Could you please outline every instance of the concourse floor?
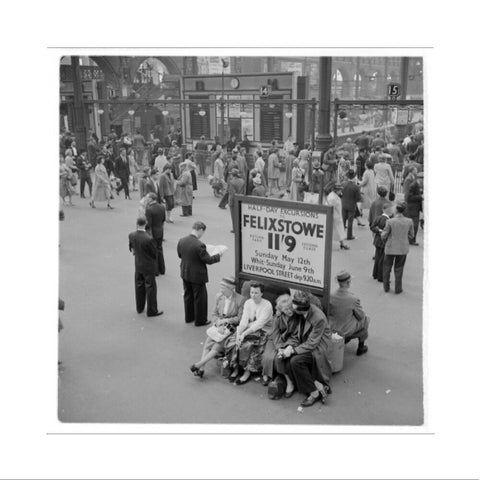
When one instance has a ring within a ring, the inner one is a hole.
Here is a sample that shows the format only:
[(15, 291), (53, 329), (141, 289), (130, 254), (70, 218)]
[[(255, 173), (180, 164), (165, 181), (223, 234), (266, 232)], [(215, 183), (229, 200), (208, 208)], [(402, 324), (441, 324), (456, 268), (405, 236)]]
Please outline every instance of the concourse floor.
[(128, 251), (128, 233), (134, 230), (139, 203), (138, 192), (133, 192), (131, 201), (124, 199), (122, 194), (113, 201), (114, 210), (107, 210), (105, 203), (92, 210), (87, 199), (74, 198), (75, 206), (65, 208), (65, 220), (60, 225), (60, 297), (65, 300), (65, 311), (60, 313), (65, 329), (59, 334), (59, 358), (62, 362), (58, 392), (58, 417), (61, 422), (119, 423), (303, 424), (368, 425), (421, 425), (423, 421), (422, 314), (423, 284), (423, 230), (418, 235), (419, 247), (412, 247), (405, 266), (403, 294), (384, 293), (382, 285), (371, 278), (373, 250), (369, 227), (354, 226), (355, 241), (349, 241), (350, 251), (340, 250), (337, 242), (333, 247), (332, 273), (345, 268), (353, 273), (352, 291), (358, 294), (371, 321), (368, 353), (360, 358), (355, 356), (356, 340), (347, 345), (343, 371), (335, 375), (332, 382), (333, 393), (327, 405), (316, 404), (300, 413), (297, 409), (304, 396), (296, 393), (292, 398), (272, 401), (267, 398), (266, 388), (254, 380), (242, 386), (234, 386), (221, 377), (214, 362), (207, 365), (206, 375), (202, 381), (191, 374), (189, 366), (200, 358), (206, 328), (184, 323), (182, 290), (176, 246), (178, 239), (190, 232), (193, 221), (202, 219), (207, 225), (204, 243), (225, 244), (230, 248), (219, 263), (209, 267), (209, 312), (222, 276), (234, 274), (234, 236), (231, 231), (230, 211), (217, 208), (218, 202), (204, 178), (199, 180), (199, 189), (195, 194), (193, 217), (181, 218), (178, 206), (174, 211), (174, 224), (166, 224), (164, 249), (167, 273), (157, 279), (159, 308), (165, 311), (163, 316), (150, 319), (136, 313), (134, 301), (134, 268), (132, 255)]

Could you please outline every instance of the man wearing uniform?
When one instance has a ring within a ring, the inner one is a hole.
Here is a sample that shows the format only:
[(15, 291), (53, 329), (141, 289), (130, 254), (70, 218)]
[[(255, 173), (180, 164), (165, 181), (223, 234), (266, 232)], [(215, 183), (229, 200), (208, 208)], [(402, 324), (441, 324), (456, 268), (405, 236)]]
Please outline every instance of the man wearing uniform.
[(333, 331), (344, 337), (346, 343), (353, 339), (358, 338), (357, 356), (362, 355), (368, 351), (368, 347), (364, 344), (368, 336), (368, 332), (369, 320), (362, 307), (359, 298), (349, 291), (351, 283), (351, 274), (344, 270), (335, 277), (340, 287), (330, 295), (330, 324)]

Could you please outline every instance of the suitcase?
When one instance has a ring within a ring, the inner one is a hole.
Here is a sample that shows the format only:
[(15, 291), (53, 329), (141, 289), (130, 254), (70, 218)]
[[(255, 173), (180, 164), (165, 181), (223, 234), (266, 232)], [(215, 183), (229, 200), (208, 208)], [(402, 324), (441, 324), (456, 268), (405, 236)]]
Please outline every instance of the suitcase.
[(330, 351), (330, 361), (333, 374), (334, 373), (340, 372), (343, 368), (344, 350), (345, 342), (344, 338), (336, 333), (332, 334), (332, 345)]

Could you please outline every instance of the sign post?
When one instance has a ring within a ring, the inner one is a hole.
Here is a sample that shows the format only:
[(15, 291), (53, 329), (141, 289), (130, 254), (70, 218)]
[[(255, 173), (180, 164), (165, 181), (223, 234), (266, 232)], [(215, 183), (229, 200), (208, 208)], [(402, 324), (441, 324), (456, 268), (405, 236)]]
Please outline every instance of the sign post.
[(288, 288), (307, 290), (320, 298), (325, 312), (328, 313), (330, 286), (332, 247), (333, 207), (328, 206), (260, 197), (243, 196), (235, 196), (234, 212), (235, 228), (235, 275), (238, 280), (257, 280), (280, 290)]

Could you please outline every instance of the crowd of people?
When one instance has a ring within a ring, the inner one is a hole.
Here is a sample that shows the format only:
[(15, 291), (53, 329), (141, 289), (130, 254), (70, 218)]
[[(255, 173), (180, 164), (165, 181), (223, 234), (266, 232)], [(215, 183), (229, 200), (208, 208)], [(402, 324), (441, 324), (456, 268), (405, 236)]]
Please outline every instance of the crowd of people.
[[(422, 227), (423, 193), (423, 129), (415, 135), (409, 135), (400, 143), (377, 133), (375, 137), (363, 132), (354, 142), (349, 138), (340, 146), (333, 145), (319, 158), (308, 143), (301, 147), (289, 136), (281, 147), (275, 139), (267, 149), (236, 141), (234, 136), (224, 145), (216, 143), (211, 151), (203, 136), (191, 152), (182, 151), (172, 136), (168, 149), (157, 143), (155, 153), (150, 156), (145, 155), (145, 141), (139, 132), (130, 140), (128, 136), (114, 137), (101, 146), (94, 134), (90, 136), (86, 150), (77, 150), (74, 137), (66, 134), (61, 137), (60, 173), (60, 195), (64, 206), (70, 206), (78, 185), (80, 198), (86, 198), (86, 185), (91, 209), (103, 202), (113, 210), (112, 200), (123, 191), (126, 200), (131, 200), (130, 191), (138, 191), (140, 198), (136, 231), (129, 234), (129, 248), (135, 259), (135, 299), (137, 312), (152, 317), (164, 314), (158, 309), (156, 277), (165, 274), (163, 251), (164, 224), (173, 222), (172, 211), (180, 205), (183, 217), (193, 216), (193, 202), (199, 176), (207, 179), (221, 194), (219, 209), (230, 209), (233, 233), (235, 228), (233, 213), (235, 195), (240, 194), (321, 203), (332, 206), (334, 239), (339, 242), (341, 251), (350, 249), (347, 241), (354, 240), (353, 226), (366, 227), (366, 211), (375, 249), (372, 277), (382, 283), (385, 292), (390, 291), (390, 276), (393, 267), (396, 293), (402, 293), (403, 270), (410, 245), (417, 245), (418, 227)], [(206, 229), (204, 222), (195, 221), (190, 235), (179, 240), (177, 248), (184, 291), (185, 323), (209, 327), (200, 360), (189, 367), (192, 373), (202, 379), (208, 361), (218, 359), (232, 384), (242, 385), (258, 374), (270, 398), (291, 397), (296, 390), (306, 396), (301, 405), (305, 407), (326, 399), (330, 392), (332, 332), (340, 335), (346, 343), (358, 338), (357, 356), (366, 353), (369, 321), (357, 297), (349, 291), (352, 278), (349, 272), (343, 271), (336, 276), (339, 288), (331, 294), (328, 319), (318, 299), (304, 290), (286, 290), (273, 299), (264, 299), (265, 285), (253, 282), (243, 285), (243, 295), (237, 293), (240, 286), (232, 276), (222, 279), (212, 315), (208, 320), (207, 266), (219, 262), (223, 253), (209, 254), (201, 239)], [(395, 191), (395, 180), (400, 174), (403, 192)], [(254, 150), (253, 159), (247, 148)]]

